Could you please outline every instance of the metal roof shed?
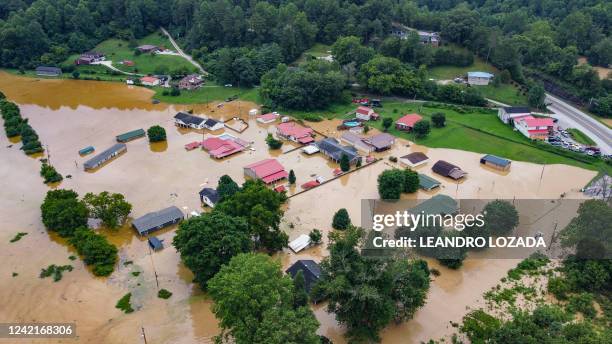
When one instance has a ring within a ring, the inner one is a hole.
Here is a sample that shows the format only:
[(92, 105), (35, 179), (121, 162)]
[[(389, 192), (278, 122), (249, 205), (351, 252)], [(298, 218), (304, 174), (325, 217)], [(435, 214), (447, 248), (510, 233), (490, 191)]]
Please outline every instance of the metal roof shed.
[(137, 230), (140, 235), (145, 235), (149, 233), (180, 222), (184, 217), (182, 211), (175, 206), (173, 206), (154, 212), (149, 213), (132, 221), (132, 226)]
[(144, 129), (139, 129), (121, 134), (115, 137), (118, 142), (124, 143), (142, 137), (144, 137), (146, 133), (145, 133)]
[(163, 244), (161, 240), (160, 240), (156, 237), (153, 236), (148, 238), (148, 242), (151, 248), (155, 251), (157, 251), (163, 249)]
[(83, 164), (85, 170), (89, 170), (97, 168), (105, 162), (117, 156), (123, 152), (127, 150), (127, 146), (123, 143), (118, 143), (114, 145), (95, 156), (90, 159)]
[(506, 159), (501, 158), (494, 155), (485, 155), (480, 159), (480, 163), (498, 169), (503, 170), (507, 170), (509, 169), (511, 165), (511, 161)]
[(288, 244), (289, 247), (296, 253), (297, 253), (304, 249), (309, 245), (311, 241), (309, 236), (305, 234), (301, 234), (300, 236)]
[(418, 174), (419, 180), (419, 184), (420, 188), (429, 191), (440, 186), (441, 184), (439, 181), (435, 180), (435, 179), (423, 174)]
[(409, 213), (416, 214), (421, 213), (435, 215), (451, 215), (457, 213), (459, 209), (457, 201), (451, 197), (446, 195), (436, 195), (429, 199), (424, 201), (416, 206), (409, 210)]

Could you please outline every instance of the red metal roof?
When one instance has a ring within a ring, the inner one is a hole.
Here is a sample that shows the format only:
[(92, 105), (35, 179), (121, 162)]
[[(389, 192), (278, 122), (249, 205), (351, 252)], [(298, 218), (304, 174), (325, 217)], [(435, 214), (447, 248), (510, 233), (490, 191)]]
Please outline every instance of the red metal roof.
[(241, 151), (245, 148), (243, 146), (237, 143), (232, 140), (223, 140), (219, 138), (213, 137), (214, 138), (209, 138), (203, 141), (202, 144), (203, 148), (216, 158), (220, 158), (225, 157)]
[(552, 127), (554, 124), (553, 120), (550, 118), (542, 118), (526, 117), (521, 119), (521, 121), (524, 121), (527, 126), (530, 127), (540, 127), (544, 126), (548, 127)]
[(145, 82), (154, 83), (158, 81), (159, 81), (159, 79), (154, 77), (147, 76), (140, 78), (141, 82)]
[(300, 186), (304, 189), (309, 189), (319, 185), (321, 184), (318, 181), (314, 180), (312, 181), (310, 181), (303, 184)]
[(267, 184), (284, 178), (288, 177), (288, 173), (286, 172), (284, 168), (277, 160), (273, 159), (266, 159), (244, 167), (253, 170), (256, 176), (261, 179)]
[(278, 115), (273, 113), (269, 113), (265, 114), (257, 116), (257, 118), (262, 120), (265, 121), (272, 121), (277, 119)]
[(277, 124), (277, 128), (280, 134), (286, 136), (292, 136), (298, 139), (304, 137), (311, 136), (313, 133), (313, 129), (301, 126), (295, 122), (286, 122), (278, 125)]
[(298, 138), (298, 142), (305, 144), (309, 143), (314, 141), (314, 138), (311, 136), (308, 136), (304, 137)]
[(284, 185), (279, 185), (274, 188), (274, 192), (275, 191), (280, 193), (286, 191), (286, 189)]
[(359, 106), (355, 112), (360, 114), (367, 115), (374, 111), (370, 108), (365, 106)]
[(422, 120), (422, 116), (421, 116), (417, 114), (408, 114), (396, 120), (396, 124), (401, 124), (409, 127), (413, 127), (418, 121)]

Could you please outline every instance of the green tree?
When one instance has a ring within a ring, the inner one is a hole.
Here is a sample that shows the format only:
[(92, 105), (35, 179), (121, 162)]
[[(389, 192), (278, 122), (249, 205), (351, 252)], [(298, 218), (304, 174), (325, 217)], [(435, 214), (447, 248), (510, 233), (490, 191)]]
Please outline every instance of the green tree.
[(420, 184), (419, 177), (417, 172), (409, 169), (405, 169), (407, 170), (404, 170), (404, 175), (405, 179), (403, 185), (403, 192), (408, 193), (413, 193), (417, 191), (418, 191)]
[(305, 279), (302, 270), (298, 270), (293, 280), (294, 286), (294, 302), (293, 307), (296, 308), (303, 307), (308, 305), (308, 294), (305, 288)]
[(386, 200), (398, 200), (400, 197), (404, 189), (406, 180), (404, 171), (399, 169), (390, 169), (384, 171), (379, 175), (377, 179), (378, 185), (378, 191), (381, 199)]
[(44, 200), (41, 206), (42, 221), (47, 229), (58, 232), (61, 237), (71, 237), (76, 229), (80, 227), (86, 227), (89, 213), (87, 208), (83, 201), (78, 199), (78, 194), (71, 190), (58, 189), (48, 191)]
[(266, 142), (270, 149), (275, 149), (273, 150), (280, 149), (282, 146), (283, 142), (279, 140), (275, 139), (271, 133), (269, 133), (266, 138)]
[(446, 122), (446, 118), (444, 113), (441, 112), (437, 112), (432, 115), (431, 119), (434, 127), (439, 128), (441, 128), (445, 126)]
[(321, 262), (321, 278), (318, 284), (323, 295), (329, 300), (328, 311), (334, 313), (338, 321), (346, 326), (349, 339), (356, 342), (379, 341), (378, 333), (392, 321), (401, 322), (411, 318), (419, 307), (423, 306), (429, 286), (429, 270), (426, 262), (419, 260), (396, 259), (391, 256), (370, 257), (359, 251), (358, 244), (363, 234), (362, 230), (350, 227), (346, 232), (330, 234), (330, 255)]
[(289, 183), (293, 185), (296, 181), (296, 177), (293, 169), (291, 169), (289, 173), (288, 179)]
[(346, 172), (350, 170), (350, 162), (348, 157), (346, 154), (342, 154), (340, 161), (340, 167), (342, 171), (342, 172)]
[(317, 245), (321, 243), (322, 238), (322, 234), (320, 230), (316, 229), (314, 229), (309, 233), (309, 237), (313, 245)]
[(83, 258), (85, 264), (93, 266), (93, 273), (97, 276), (108, 276), (113, 272), (115, 264), (117, 260), (117, 248), (107, 241), (105, 237), (96, 233), (89, 229), (84, 227), (80, 227), (75, 230), (69, 240), (70, 243), (75, 247), (77, 251)]
[(351, 221), (348, 212), (345, 208), (341, 208), (334, 214), (332, 222), (332, 226), (334, 229), (343, 230), (347, 229), (351, 225)]
[(44, 162), (41, 166), (40, 174), (43, 178), (44, 179), (44, 183), (53, 183), (61, 181), (63, 179), (62, 175), (57, 172), (54, 167)]
[(122, 226), (125, 222), (132, 209), (132, 205), (126, 201), (122, 194), (112, 193), (105, 191), (97, 195), (92, 193), (88, 193), (84, 196), (83, 200), (87, 206), (92, 217), (99, 219), (106, 227), (114, 229)]
[(387, 132), (389, 128), (393, 125), (393, 119), (389, 117), (385, 117), (384, 119), (383, 117), (383, 123), (382, 121), (384, 131)]
[(294, 308), (294, 288), (291, 278), (282, 274), (279, 263), (262, 254), (244, 253), (233, 257), (208, 283), (208, 292), (214, 302), (213, 312), (220, 321), (219, 325), (222, 329), (221, 338), (230, 337), (237, 343), (283, 343), (292, 342), (299, 338), (300, 343), (319, 343), (319, 339), (316, 333), (319, 324), (310, 310), (306, 307)]
[(220, 270), (222, 265), (227, 264), (236, 254), (248, 252), (252, 249), (252, 243), (246, 221), (242, 218), (229, 216), (219, 212), (213, 211), (212, 213), (206, 214), (183, 221), (180, 225), (173, 240), (173, 244), (181, 256), (181, 260), (194, 274), (194, 281), (198, 283), (206, 291), (208, 281)]
[(80, 77), (80, 72), (79, 72), (75, 70), (75, 71), (72, 72), (72, 75), (73, 79), (79, 79)]
[(519, 216), (517, 210), (510, 202), (502, 200), (496, 200), (488, 203), (483, 210), (485, 227), (486, 226), (489, 232), (495, 235), (502, 235), (510, 233), (513, 229), (517, 227), (519, 223)]
[(230, 197), (240, 190), (240, 188), (236, 182), (228, 175), (222, 175), (218, 181), (217, 192), (221, 202), (222, 201)]
[(339, 62), (342, 65), (347, 65), (353, 63), (358, 67), (365, 63), (373, 57), (375, 53), (374, 49), (362, 45), (360, 39), (354, 36), (350, 36), (346, 37), (342, 37), (337, 40), (332, 47), (332, 54), (335, 60)]
[(612, 207), (603, 200), (587, 200), (580, 204), (577, 216), (573, 218), (570, 222), (561, 232), (561, 243), (563, 247), (577, 247), (576, 256), (586, 258), (596, 258), (609, 257), (612, 252), (612, 243), (610, 239), (612, 236), (612, 226), (609, 225), (612, 223)]
[(417, 122), (416, 122), (413, 128), (413, 132), (417, 138), (423, 138), (427, 136), (430, 132), (430, 122), (427, 120), (421, 120)]
[(166, 139), (166, 132), (164, 128), (158, 125), (155, 125), (150, 127), (147, 131), (147, 135), (149, 139), (149, 142), (156, 142), (165, 141)]
[(288, 244), (288, 235), (279, 229), (280, 221), (283, 215), (281, 205), (287, 200), (284, 194), (278, 193), (269, 188), (262, 181), (257, 181), (249, 180), (243, 184), (242, 189), (216, 206), (214, 211), (219, 211), (231, 216), (244, 218), (248, 222), (249, 233), (255, 240), (255, 249), (265, 248), (270, 252), (274, 252), (280, 250)]
[(545, 91), (542, 85), (536, 83), (529, 88), (528, 95), (528, 102), (530, 106), (537, 108), (542, 109), (545, 107), (544, 103), (545, 95)]

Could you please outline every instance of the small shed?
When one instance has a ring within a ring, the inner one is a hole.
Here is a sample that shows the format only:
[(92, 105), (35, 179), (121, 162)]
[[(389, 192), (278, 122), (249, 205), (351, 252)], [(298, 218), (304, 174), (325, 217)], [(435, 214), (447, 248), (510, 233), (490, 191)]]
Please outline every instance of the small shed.
[(131, 141), (138, 138), (145, 137), (146, 133), (143, 128), (131, 131), (116, 136), (116, 140), (119, 142), (123, 143)]
[(146, 235), (152, 232), (179, 222), (185, 217), (182, 212), (177, 206), (173, 206), (154, 212), (149, 213), (132, 221), (132, 226), (138, 231), (139, 235)]
[(407, 155), (405, 155), (399, 158), (400, 163), (401, 163), (412, 168), (422, 165), (428, 162), (429, 158), (424, 153), (420, 152), (414, 152)]
[(457, 180), (463, 178), (467, 173), (459, 168), (459, 167), (452, 164), (443, 160), (439, 160), (439, 161), (435, 163), (432, 169), (435, 173), (442, 175), (442, 176), (451, 178)]
[(150, 246), (154, 251), (158, 251), (162, 249), (163, 249), (163, 244), (161, 240), (154, 236), (148, 238), (148, 242)]
[(438, 188), (441, 184), (439, 181), (435, 180), (435, 179), (423, 174), (418, 174), (419, 180), (419, 184), (420, 188), (427, 191), (431, 191), (433, 189)]
[(218, 194), (217, 190), (210, 188), (203, 188), (199, 193), (201, 202), (207, 205), (212, 208), (217, 204), (220, 198)]
[(297, 253), (301, 251), (310, 245), (311, 241), (309, 235), (303, 234), (299, 235), (295, 240), (291, 241), (288, 245), (295, 253)]
[(302, 271), (304, 277), (305, 283), (305, 288), (308, 293), (312, 288), (319, 280), (321, 276), (321, 269), (319, 265), (315, 261), (311, 260), (299, 260), (286, 270), (286, 273), (291, 275), (294, 279), (298, 271)]
[(473, 85), (488, 85), (491, 80), (493, 79), (494, 75), (490, 73), (486, 72), (477, 71), (473, 72), (469, 72), (467, 73), (468, 79), (468, 84)]
[(88, 146), (78, 151), (79, 155), (87, 155), (91, 153), (95, 150), (93, 146)]
[(503, 170), (509, 170), (511, 165), (511, 161), (494, 155), (485, 155), (480, 159), (480, 163), (484, 165), (489, 166), (496, 169)]
[(319, 148), (315, 145), (307, 145), (302, 148), (302, 150), (305, 154), (310, 155), (314, 154), (318, 152), (319, 152)]

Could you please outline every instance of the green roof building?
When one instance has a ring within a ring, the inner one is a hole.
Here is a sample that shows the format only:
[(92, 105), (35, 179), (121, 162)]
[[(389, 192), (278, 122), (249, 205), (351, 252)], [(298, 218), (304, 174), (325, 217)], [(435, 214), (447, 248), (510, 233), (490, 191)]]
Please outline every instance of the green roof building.
[(424, 201), (415, 207), (409, 210), (409, 213), (416, 214), (422, 213), (426, 214), (439, 215), (451, 215), (457, 213), (459, 210), (458, 203), (452, 197), (445, 195), (436, 195), (431, 198)]
[(116, 135), (116, 140), (121, 143), (123, 143), (142, 137), (144, 137), (146, 133), (145, 133), (144, 129), (139, 129), (121, 134), (117, 136)]
[(440, 186), (441, 184), (440, 182), (426, 175), (420, 173), (418, 174), (419, 180), (419, 184), (420, 188), (424, 190), (429, 191)]

